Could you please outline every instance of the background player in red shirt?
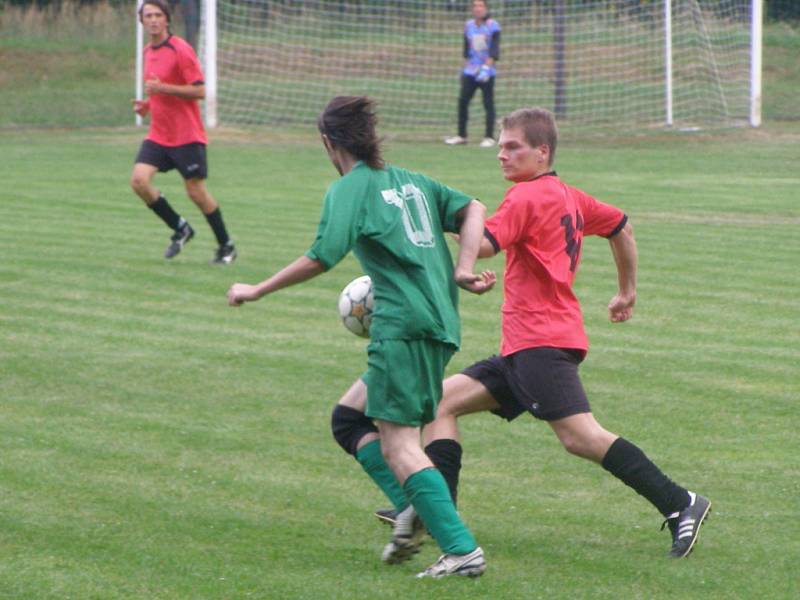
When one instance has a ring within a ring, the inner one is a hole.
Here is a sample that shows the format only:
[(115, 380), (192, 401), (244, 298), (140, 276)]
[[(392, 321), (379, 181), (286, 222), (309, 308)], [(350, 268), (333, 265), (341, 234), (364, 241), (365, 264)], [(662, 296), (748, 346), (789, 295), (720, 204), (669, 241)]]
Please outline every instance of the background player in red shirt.
[(195, 52), (187, 42), (171, 33), (169, 28), (171, 17), (167, 4), (162, 0), (148, 0), (140, 7), (139, 16), (149, 38), (149, 43), (144, 50), (144, 70), (146, 101), (134, 100), (134, 111), (141, 116), (151, 115), (150, 130), (137, 155), (131, 179), (131, 188), (174, 232), (165, 254), (165, 258), (173, 258), (193, 237), (195, 232), (186, 220), (176, 213), (158, 189), (151, 184), (156, 171), (164, 172), (177, 168), (184, 180), (187, 194), (204, 214), (219, 244), (212, 263), (229, 264), (236, 258), (236, 249), (228, 234), (218, 205), (207, 189), (205, 182), (208, 170), (206, 156), (207, 137), (203, 126), (197, 101), (204, 98), (205, 91), (203, 75)]
[(608, 306), (610, 320), (620, 323), (631, 318), (636, 297), (637, 249), (627, 217), (619, 210), (561, 182), (552, 168), (557, 142), (557, 128), (551, 112), (538, 108), (517, 110), (503, 120), (498, 156), (504, 177), (514, 183), (494, 215), (488, 219), (480, 256), (492, 256), (502, 250), (506, 252), (501, 354), (479, 362), (444, 381), (444, 395), (435, 420), (424, 429), (425, 451), (445, 477), (455, 501), (462, 450), (458, 441), (457, 416), (487, 410), (510, 421), (526, 411), (548, 422), (567, 451), (598, 463), (652, 503), (663, 514), (674, 538), (670, 555), (677, 558), (690, 554), (711, 504), (709, 500), (675, 484), (634, 444), (604, 429), (593, 417), (577, 371), (588, 349), (580, 306), (571, 286), (580, 262), (583, 235), (607, 236), (616, 263), (619, 289)]

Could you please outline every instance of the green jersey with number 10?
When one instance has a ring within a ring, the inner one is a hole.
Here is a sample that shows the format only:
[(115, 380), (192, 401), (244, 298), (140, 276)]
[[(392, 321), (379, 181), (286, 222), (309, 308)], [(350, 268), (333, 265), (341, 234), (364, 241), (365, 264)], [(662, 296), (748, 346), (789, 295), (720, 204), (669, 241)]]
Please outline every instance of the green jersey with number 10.
[(456, 213), (471, 201), (470, 197), (423, 175), (388, 165), (381, 169), (372, 169), (360, 161), (351, 171), (331, 185), (326, 194), (316, 239), (305, 256), (321, 262), (327, 271), (342, 260), (351, 249), (372, 281), (375, 306), (370, 332), (371, 340), (400, 339), (431, 339), (460, 346), (460, 324), (457, 307), (458, 289), (453, 276), (453, 263), (443, 232), (457, 232)]

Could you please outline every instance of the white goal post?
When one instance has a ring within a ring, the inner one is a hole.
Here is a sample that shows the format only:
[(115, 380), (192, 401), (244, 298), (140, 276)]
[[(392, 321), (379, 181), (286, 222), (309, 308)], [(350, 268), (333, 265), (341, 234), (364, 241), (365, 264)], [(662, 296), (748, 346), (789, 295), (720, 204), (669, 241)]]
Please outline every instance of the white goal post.
[[(555, 111), (563, 128), (632, 130), (757, 125), (761, 123), (761, 24), (764, 0), (490, 0), (491, 15), (501, 24), (501, 51), (495, 88), (498, 115), (523, 106), (543, 105)], [(468, 0), (198, 0), (203, 2), (202, 51), (206, 80), (205, 117), (208, 125), (309, 126), (329, 99), (336, 94), (366, 94), (378, 99), (384, 131), (423, 130), (443, 135), (454, 133), (465, 20), (470, 17)], [(483, 112), (479, 91), (471, 106), (471, 128), (478, 131)]]

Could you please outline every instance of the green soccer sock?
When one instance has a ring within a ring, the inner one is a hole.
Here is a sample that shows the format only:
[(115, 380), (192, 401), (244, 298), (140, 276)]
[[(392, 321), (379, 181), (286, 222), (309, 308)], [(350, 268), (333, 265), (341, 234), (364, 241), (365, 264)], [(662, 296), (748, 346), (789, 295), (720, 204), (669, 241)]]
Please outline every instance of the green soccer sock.
[(401, 511), (407, 507), (409, 503), (405, 493), (384, 459), (381, 451), (380, 440), (375, 440), (366, 444), (356, 451), (356, 458), (365, 471), (384, 493), (392, 503), (397, 511)]
[(461, 520), (452, 501), (446, 482), (440, 472), (434, 468), (427, 468), (413, 474), (406, 480), (404, 488), (409, 499), (434, 539), (436, 540), (443, 552), (451, 554), (467, 554), (476, 549), (477, 543), (470, 531)]

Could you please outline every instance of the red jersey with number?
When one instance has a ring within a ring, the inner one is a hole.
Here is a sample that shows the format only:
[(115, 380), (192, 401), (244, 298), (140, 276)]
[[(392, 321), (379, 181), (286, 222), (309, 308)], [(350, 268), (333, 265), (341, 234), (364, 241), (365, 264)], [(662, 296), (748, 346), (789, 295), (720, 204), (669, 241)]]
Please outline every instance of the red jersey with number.
[[(160, 145), (173, 147), (196, 142), (207, 144), (207, 139), (200, 115), (199, 105), (196, 100), (189, 100), (166, 94), (155, 94), (148, 98), (151, 118), (150, 129), (147, 138)], [(197, 57), (192, 47), (183, 39), (171, 34), (164, 42), (155, 46), (148, 44), (144, 50), (144, 81), (156, 78), (163, 83), (178, 85), (204, 85), (203, 74)]]
[(504, 301), (502, 309), (502, 333), (501, 354), (505, 356), (521, 350), (538, 347), (570, 348), (588, 352), (588, 343), (579, 302), (572, 288), (581, 257), (582, 240), (585, 235), (613, 236), (624, 227), (627, 217), (618, 208), (600, 202), (582, 191), (564, 184), (553, 171), (531, 181), (519, 183), (509, 189), (495, 214), (486, 221), (487, 236), (498, 250), (505, 250)]

